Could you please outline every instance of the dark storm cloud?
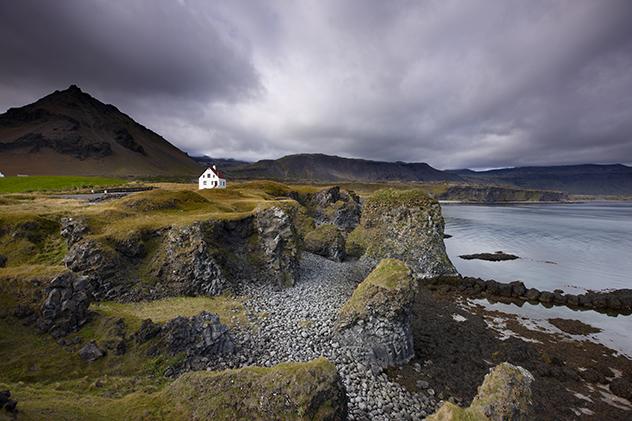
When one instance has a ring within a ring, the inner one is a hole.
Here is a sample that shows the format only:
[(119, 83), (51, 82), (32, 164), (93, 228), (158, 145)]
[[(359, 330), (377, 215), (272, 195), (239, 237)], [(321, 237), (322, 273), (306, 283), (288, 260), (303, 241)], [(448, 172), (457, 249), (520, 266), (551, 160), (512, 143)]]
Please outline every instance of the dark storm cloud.
[(632, 162), (632, 2), (624, 0), (584, 1), (403, 1), (328, 0), (289, 2), (236, 1), (225, 2), (179, 1), (75, 1), (0, 2), (0, 45), (3, 61), (0, 71), (0, 106), (6, 107), (73, 83), (117, 105), (189, 152), (249, 159), (277, 157), (288, 153), (319, 152), (382, 160), (425, 161), (439, 167), (474, 167), (591, 162)]

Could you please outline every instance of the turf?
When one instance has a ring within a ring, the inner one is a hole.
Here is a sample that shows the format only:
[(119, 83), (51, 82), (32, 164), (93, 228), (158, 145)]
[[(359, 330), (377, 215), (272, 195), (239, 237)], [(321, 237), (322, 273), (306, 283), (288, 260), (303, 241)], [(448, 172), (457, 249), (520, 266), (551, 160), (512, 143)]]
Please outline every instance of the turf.
[(68, 191), (100, 187), (113, 187), (122, 185), (128, 183), (124, 179), (100, 177), (74, 176), (35, 176), (21, 177), (13, 176), (11, 177), (4, 177), (0, 178), (0, 193), (14, 193), (37, 192), (62, 191)]

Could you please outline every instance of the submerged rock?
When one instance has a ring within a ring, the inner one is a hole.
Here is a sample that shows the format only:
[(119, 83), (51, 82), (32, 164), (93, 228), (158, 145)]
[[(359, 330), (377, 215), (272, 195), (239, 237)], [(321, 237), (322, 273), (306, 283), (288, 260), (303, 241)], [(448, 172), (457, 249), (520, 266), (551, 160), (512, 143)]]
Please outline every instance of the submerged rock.
[(473, 260), (475, 259), (495, 262), (519, 259), (519, 256), (503, 252), (504, 251), (497, 251), (494, 253), (478, 253), (458, 256), (462, 259), (467, 260)]
[(352, 296), (340, 310), (336, 324), (336, 328), (341, 342), (349, 346), (366, 348), (369, 352), (369, 358), (379, 366), (386, 367), (406, 362), (412, 358), (414, 353), (411, 325), (412, 315), (412, 305), (414, 300), (416, 285), (407, 266), (401, 261), (394, 259), (384, 259), (356, 288)]
[(494, 368), (486, 376), (471, 404), (468, 408), (463, 408), (446, 401), (441, 408), (434, 414), (427, 418), (428, 421), (457, 421), (461, 420), (484, 421), (525, 421), (531, 419), (530, 409), (531, 403), (531, 384), (534, 378), (530, 372), (523, 368), (504, 362)]
[(412, 271), (414, 276), (422, 278), (457, 274), (456, 270), (448, 258), (443, 240), (444, 232), (444, 223), (439, 203), (419, 190), (403, 190), (385, 189), (374, 193), (365, 201), (362, 213), (361, 224), (348, 238), (351, 248), (362, 249), (367, 256), (375, 259), (396, 258), (405, 262)]

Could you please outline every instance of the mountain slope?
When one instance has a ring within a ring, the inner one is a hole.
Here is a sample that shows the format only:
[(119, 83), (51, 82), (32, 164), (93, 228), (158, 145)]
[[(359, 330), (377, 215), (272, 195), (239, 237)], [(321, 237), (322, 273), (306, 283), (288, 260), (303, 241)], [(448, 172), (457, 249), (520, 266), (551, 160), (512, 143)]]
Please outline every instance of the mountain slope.
[(9, 109), (6, 113), (0, 115), (0, 171), (8, 175), (22, 174), (35, 175), (114, 175), (118, 176), (191, 175), (199, 173), (199, 166), (183, 152), (156, 133), (139, 124), (113, 106), (101, 102), (73, 85), (63, 91), (57, 91), (27, 106)]
[(244, 165), (228, 169), (229, 176), (240, 178), (266, 178), (284, 180), (321, 181), (326, 182), (335, 181), (462, 181), (460, 176), (443, 172), (432, 167), (425, 163), (386, 162), (346, 158), (321, 154), (299, 154), (295, 155), (289, 155), (276, 160), (262, 160), (252, 164)]
[(627, 195), (632, 194), (632, 168), (621, 164), (607, 165), (586, 164), (578, 165), (543, 167), (522, 167), (501, 169), (485, 171), (459, 170), (446, 171), (454, 175), (458, 175), (467, 181), (478, 183), (511, 185), (524, 188), (535, 189), (545, 189), (563, 191), (572, 194), (617, 195)]

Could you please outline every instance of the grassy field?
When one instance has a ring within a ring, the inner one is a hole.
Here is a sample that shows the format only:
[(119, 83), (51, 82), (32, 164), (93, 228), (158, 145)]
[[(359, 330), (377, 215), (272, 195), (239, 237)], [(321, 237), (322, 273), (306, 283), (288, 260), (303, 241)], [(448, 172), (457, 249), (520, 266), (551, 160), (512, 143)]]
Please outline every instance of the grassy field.
[(53, 191), (68, 191), (92, 188), (98, 188), (120, 186), (128, 183), (124, 179), (100, 177), (74, 176), (37, 176), (19, 177), (14, 176), (10, 177), (4, 177), (0, 178), (0, 193), (48, 192)]

